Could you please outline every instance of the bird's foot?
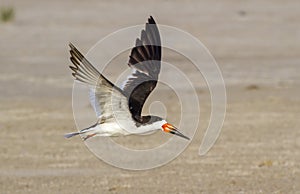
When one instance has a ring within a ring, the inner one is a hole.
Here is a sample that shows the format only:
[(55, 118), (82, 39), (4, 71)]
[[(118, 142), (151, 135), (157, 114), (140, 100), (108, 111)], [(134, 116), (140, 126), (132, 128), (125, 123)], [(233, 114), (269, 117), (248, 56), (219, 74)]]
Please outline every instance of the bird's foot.
[(96, 135), (96, 133), (94, 133), (92, 134), (87, 135), (85, 138), (82, 139), (85, 141), (89, 138), (90, 138)]

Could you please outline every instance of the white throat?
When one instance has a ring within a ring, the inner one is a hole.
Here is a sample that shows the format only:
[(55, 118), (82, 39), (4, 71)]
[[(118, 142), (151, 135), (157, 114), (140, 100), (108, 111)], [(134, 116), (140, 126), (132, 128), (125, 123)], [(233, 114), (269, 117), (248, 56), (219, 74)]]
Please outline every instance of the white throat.
[(139, 134), (140, 133), (144, 133), (151, 132), (159, 130), (164, 130), (162, 129), (162, 125), (163, 125), (167, 123), (165, 120), (160, 120), (162, 121), (158, 121), (148, 125), (147, 124), (139, 126), (137, 130)]

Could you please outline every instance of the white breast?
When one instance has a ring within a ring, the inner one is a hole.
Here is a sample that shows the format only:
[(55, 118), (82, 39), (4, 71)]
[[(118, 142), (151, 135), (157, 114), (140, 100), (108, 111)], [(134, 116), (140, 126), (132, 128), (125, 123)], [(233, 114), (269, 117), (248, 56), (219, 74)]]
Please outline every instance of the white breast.
[(150, 125), (142, 125), (138, 127), (136, 126), (134, 121), (132, 120), (121, 120), (123, 121), (115, 122), (109, 122), (100, 124), (92, 128), (90, 128), (86, 131), (86, 135), (96, 133), (96, 136), (118, 136), (122, 135), (139, 134), (143, 134), (155, 131), (161, 129), (161, 126), (167, 121), (160, 121), (153, 123)]

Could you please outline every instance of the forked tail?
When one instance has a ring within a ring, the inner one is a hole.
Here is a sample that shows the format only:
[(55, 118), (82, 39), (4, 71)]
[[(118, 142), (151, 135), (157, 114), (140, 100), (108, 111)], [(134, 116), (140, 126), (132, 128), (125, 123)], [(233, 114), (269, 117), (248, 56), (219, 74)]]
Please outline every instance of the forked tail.
[(95, 124), (87, 128), (83, 129), (78, 132), (74, 132), (68, 133), (63, 136), (66, 138), (70, 138), (77, 135), (81, 134), (83, 139), (85, 140), (88, 139), (88, 138), (96, 135), (95, 130), (96, 125), (97, 127), (97, 123), (95, 123)]
[(71, 132), (73, 133), (68, 133), (63, 136), (66, 138), (71, 138), (71, 137), (81, 134), (78, 132)]

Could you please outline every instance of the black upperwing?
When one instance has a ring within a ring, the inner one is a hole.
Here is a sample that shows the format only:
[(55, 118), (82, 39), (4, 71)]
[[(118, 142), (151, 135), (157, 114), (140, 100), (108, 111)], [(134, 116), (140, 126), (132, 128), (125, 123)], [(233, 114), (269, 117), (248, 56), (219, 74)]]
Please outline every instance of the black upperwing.
[(161, 43), (159, 31), (154, 19), (150, 16), (144, 30), (141, 31), (141, 38), (136, 39), (135, 47), (132, 48), (128, 64), (133, 70), (132, 74), (129, 76), (123, 88), (123, 92), (127, 95), (129, 108), (133, 118), (139, 122), (143, 122), (141, 115), (143, 106), (147, 98), (156, 86), (161, 67)]

